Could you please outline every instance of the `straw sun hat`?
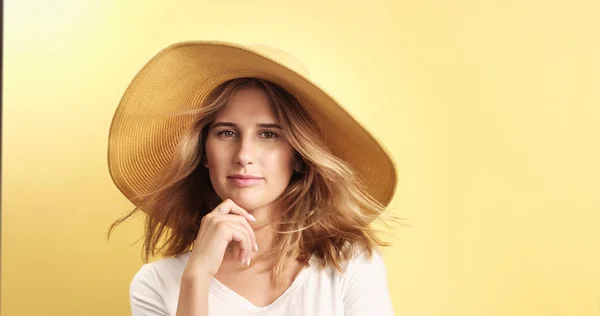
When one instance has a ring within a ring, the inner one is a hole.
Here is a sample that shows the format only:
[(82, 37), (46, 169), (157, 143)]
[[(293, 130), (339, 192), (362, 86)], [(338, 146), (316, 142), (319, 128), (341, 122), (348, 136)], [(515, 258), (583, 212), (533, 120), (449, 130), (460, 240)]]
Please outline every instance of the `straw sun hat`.
[(291, 55), (273, 47), (262, 45), (244, 45), (233, 43), (209, 41), (192, 41), (173, 44), (159, 52), (139, 71), (126, 90), (115, 112), (109, 132), (108, 161), (110, 176), (120, 191), (135, 204), (135, 197), (148, 192), (161, 169), (170, 161), (181, 133), (192, 121), (192, 116), (174, 114), (198, 108), (209, 92), (225, 81), (242, 77), (254, 77), (270, 81), (283, 87), (305, 106), (324, 133), (328, 145), (334, 154), (349, 163), (365, 183), (367, 192), (384, 205), (388, 205), (396, 189), (397, 176), (395, 162), (382, 144), (366, 129), (344, 110), (342, 106), (310, 79), (307, 71), (300, 61)]

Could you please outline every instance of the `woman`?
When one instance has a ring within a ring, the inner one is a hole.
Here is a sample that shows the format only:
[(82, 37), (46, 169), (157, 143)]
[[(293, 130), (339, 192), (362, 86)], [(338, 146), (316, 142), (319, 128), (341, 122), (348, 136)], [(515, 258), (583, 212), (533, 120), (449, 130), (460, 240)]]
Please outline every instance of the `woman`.
[(393, 195), (396, 185), (396, 172), (394, 162), (383, 146), (350, 116), (345, 110), (308, 78), (305, 68), (293, 56), (268, 46), (249, 46), (218, 42), (184, 42), (165, 48), (143, 68), (126, 91), (114, 117), (109, 140), (109, 167), (115, 185), (137, 206), (131, 213), (112, 224), (110, 230), (140, 209), (147, 214), (144, 259), (163, 251), (164, 258), (142, 265), (129, 286), (132, 315), (365, 315), (374, 311), (380, 315), (393, 315), (384, 266), (378, 246), (388, 245), (377, 237), (370, 223), (375, 219), (396, 218), (383, 212)]

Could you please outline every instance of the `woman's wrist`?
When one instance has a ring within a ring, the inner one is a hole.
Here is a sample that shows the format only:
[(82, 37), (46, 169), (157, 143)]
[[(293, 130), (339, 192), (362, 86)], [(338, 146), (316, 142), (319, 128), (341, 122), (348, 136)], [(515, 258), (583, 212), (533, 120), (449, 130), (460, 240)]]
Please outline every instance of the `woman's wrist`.
[(182, 282), (189, 282), (205, 284), (209, 284), (213, 277), (213, 275), (208, 271), (197, 266), (192, 266), (188, 265), (184, 270), (182, 277)]

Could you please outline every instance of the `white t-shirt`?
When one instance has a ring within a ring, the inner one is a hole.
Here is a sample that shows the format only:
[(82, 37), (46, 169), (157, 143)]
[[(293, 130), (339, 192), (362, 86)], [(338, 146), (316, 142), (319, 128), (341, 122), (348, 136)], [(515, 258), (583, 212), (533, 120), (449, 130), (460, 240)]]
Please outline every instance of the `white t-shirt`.
[[(312, 259), (307, 267), (303, 268), (287, 290), (270, 305), (263, 307), (256, 306), (246, 299), (213, 278), (209, 290), (209, 316), (247, 315), (276, 316), (324, 315), (331, 316), (387, 316), (394, 315), (389, 294), (385, 267), (380, 250), (374, 248), (372, 260), (368, 259), (367, 254), (363, 252), (358, 253), (350, 260), (342, 265), (344, 272), (338, 272), (333, 266), (321, 270), (314, 265)], [(181, 277), (190, 254), (188, 252), (175, 257), (162, 259), (143, 265), (133, 278), (130, 285), (130, 302), (133, 316), (165, 315), (176, 316)]]

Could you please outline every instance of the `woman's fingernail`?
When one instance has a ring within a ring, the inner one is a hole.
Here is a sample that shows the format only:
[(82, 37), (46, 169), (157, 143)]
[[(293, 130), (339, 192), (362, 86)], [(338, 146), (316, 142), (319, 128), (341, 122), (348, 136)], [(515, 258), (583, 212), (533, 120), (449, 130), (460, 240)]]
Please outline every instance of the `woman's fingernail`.
[(250, 214), (247, 215), (251, 218), (252, 221), (256, 222), (257, 220), (254, 218), (255, 217)]
[(255, 243), (254, 248), (257, 253), (258, 251), (258, 247), (257, 243)]
[(248, 258), (247, 266), (249, 267), (250, 265), (251, 258)]

